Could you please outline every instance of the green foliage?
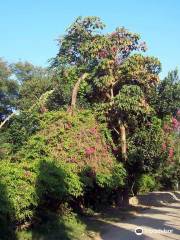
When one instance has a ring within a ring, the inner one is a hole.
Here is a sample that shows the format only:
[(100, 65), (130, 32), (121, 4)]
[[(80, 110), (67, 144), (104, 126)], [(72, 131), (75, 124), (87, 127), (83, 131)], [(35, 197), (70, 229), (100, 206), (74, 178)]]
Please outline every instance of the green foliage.
[(9, 122), (9, 127), (7, 131), (7, 134), (8, 142), (11, 144), (12, 152), (15, 152), (21, 148), (23, 144), (25, 144), (29, 137), (39, 129), (39, 120), (36, 112), (28, 113), (30, 112), (21, 112), (21, 113), (17, 115), (12, 118), (10, 124)]
[[(57, 164), (57, 162), (47, 159), (46, 160), (36, 159), (36, 162), (30, 161), (24, 161), (18, 164), (5, 161), (0, 161), (0, 172), (1, 186), (6, 186), (6, 190), (7, 194), (3, 194), (4, 189), (5, 188), (1, 187), (0, 203), (1, 201), (1, 218), (5, 217), (6, 219), (7, 215), (11, 222), (20, 224), (33, 219), (33, 217), (39, 217), (41, 216), (37, 210), (37, 207), (44, 213), (51, 210), (51, 211), (56, 210), (58, 205), (63, 202), (67, 202), (72, 196), (76, 197), (82, 195), (82, 184), (72, 164), (64, 163)], [(7, 203), (11, 201), (11, 205)]]
[(47, 157), (49, 153), (49, 149), (47, 145), (47, 142), (45, 138), (39, 135), (33, 135), (29, 140), (27, 145), (24, 146), (22, 150), (17, 153), (16, 158), (19, 160), (24, 160), (22, 159), (29, 160), (35, 160), (40, 158)]
[(8, 141), (8, 136), (7, 129), (1, 129), (0, 132), (0, 160), (7, 159), (11, 152), (11, 148), (12, 146)]
[[(36, 172), (35, 165), (28, 165), (24, 163), (20, 165), (6, 161), (5, 160), (0, 162), (0, 177), (1, 185), (5, 186), (7, 194), (4, 195), (1, 188), (0, 200), (1, 204), (1, 217), (7, 218), (10, 222), (17, 223), (21, 223), (33, 217), (33, 209), (37, 204), (37, 197), (35, 193), (35, 182)], [(7, 203), (10, 201), (11, 205)]]
[(119, 164), (115, 164), (114, 168), (113, 166), (112, 172), (108, 173), (109, 172), (101, 173), (97, 173), (96, 178), (96, 182), (99, 187), (112, 189), (116, 189), (123, 186), (125, 183), (126, 172), (122, 164), (120, 162)]
[(133, 135), (128, 139), (128, 143), (129, 153), (128, 152), (129, 160), (129, 166), (131, 170), (129, 170), (135, 173), (139, 172), (152, 172), (160, 167), (163, 161), (167, 159), (167, 155), (164, 152), (162, 148), (162, 143), (163, 145), (165, 135), (162, 129), (161, 122), (161, 120), (156, 117), (152, 117), (151, 122), (146, 122), (146, 124), (140, 128), (137, 128)]
[(41, 67), (36, 67), (31, 64), (27, 62), (19, 62), (13, 65), (13, 71), (18, 80), (21, 84), (19, 94), (18, 106), (21, 110), (25, 110), (26, 111), (34, 104), (38, 101), (42, 94), (53, 89), (56, 85), (56, 81), (52, 78), (52, 73), (46, 69), (40, 68)]
[[(58, 161), (75, 162), (80, 168), (90, 163), (92, 168), (93, 167), (96, 169), (106, 168), (111, 167), (112, 162), (115, 161), (106, 144), (111, 142), (101, 134), (101, 125), (98, 124), (95, 118), (89, 109), (85, 111), (81, 111), (74, 116), (70, 116), (66, 111), (52, 112), (48, 112), (40, 116), (39, 121), (40, 128), (40, 132), (33, 136), (29, 138), (28, 142), (18, 154), (18, 159), (24, 158), (27, 159), (35, 159), (40, 155), (44, 156), (48, 156), (54, 158)], [(105, 124), (102, 128), (105, 129)], [(91, 153), (92, 149), (94, 151)], [(109, 137), (110, 140), (110, 134)]]
[[(89, 186), (92, 190), (96, 188), (94, 175), (88, 175), (91, 168), (93, 174), (99, 176), (104, 171), (109, 173), (107, 181), (103, 183), (104, 191), (107, 187), (113, 190), (124, 184), (125, 170), (121, 164), (115, 164), (115, 160), (108, 150), (106, 143), (107, 139), (101, 135), (101, 129), (90, 110), (78, 112), (75, 116), (71, 116), (64, 111), (54, 112), (49, 112), (42, 114), (28, 115), (29, 113), (22, 113), (14, 118), (10, 124), (9, 129), (9, 133), (12, 139), (18, 143), (21, 141), (22, 145), (14, 146), (14, 151), (18, 151), (11, 158), (11, 162), (4, 160), (1, 161), (0, 171), (1, 183), (6, 186), (7, 194), (6, 201), (11, 202), (10, 206), (14, 208), (14, 215), (9, 217), (13, 223), (21, 224), (27, 221), (39, 220), (43, 219), (47, 211), (57, 212), (59, 207), (63, 203), (70, 203), (73, 201), (78, 201), (78, 197), (83, 198), (86, 194)], [(12, 210), (4, 205), (5, 215), (9, 215)], [(37, 123), (38, 129), (33, 132), (32, 127)], [(96, 140), (96, 149), (92, 146)], [(102, 128), (105, 130), (105, 123)], [(89, 165), (89, 169), (85, 166)], [(5, 201), (1, 198), (0, 201)]]
[(46, 77), (42, 78), (43, 79), (34, 78), (23, 83), (21, 86), (19, 94), (19, 108), (25, 111), (27, 111), (32, 105), (37, 103), (39, 99), (44, 93), (53, 89), (53, 84), (50, 78)]
[(72, 239), (76, 240), (89, 239), (88, 237), (88, 233), (86, 229), (86, 226), (82, 221), (76, 214), (70, 213), (64, 216), (60, 216), (56, 214), (50, 214), (48, 220), (43, 222), (32, 228), (28, 230), (22, 230), (17, 232), (17, 236), (18, 240), (28, 240), (41, 239), (50, 240), (59, 239), (68, 240)]
[(164, 78), (164, 80), (162, 80), (158, 86), (156, 95), (154, 99), (153, 103), (155, 106), (155, 108), (160, 117), (162, 117), (162, 118), (168, 115), (175, 115), (180, 105), (180, 80), (178, 75), (178, 71), (177, 69), (173, 71), (171, 71), (169, 72), (167, 77)]
[(78, 75), (77, 69), (73, 66), (68, 68), (67, 67), (61, 68), (59, 70), (59, 68), (55, 70), (55, 76), (53, 76), (53, 80), (55, 77), (55, 81), (57, 84), (57, 86), (55, 86), (53, 94), (50, 97), (47, 104), (49, 110), (56, 110), (62, 107), (63, 106), (68, 106), (71, 100), (71, 95), (72, 89), (76, 81), (77, 81)]
[(178, 190), (178, 186), (180, 182), (180, 165), (179, 158), (177, 162), (173, 162), (170, 164), (166, 164), (159, 170), (157, 174), (158, 174), (158, 180), (161, 185), (161, 189), (164, 190)]
[(83, 194), (83, 185), (77, 173), (76, 167), (75, 165), (63, 162), (59, 162), (50, 160), (41, 160), (39, 163), (38, 174), (36, 182), (36, 191), (39, 199), (37, 213), (36, 212), (37, 217), (43, 215), (48, 210), (58, 211), (57, 210), (61, 203), (68, 203), (73, 197), (75, 198)]
[(11, 216), (12, 216), (14, 217), (15, 211), (14, 213), (14, 208), (11, 201), (9, 200), (7, 191), (6, 187), (7, 186), (0, 182), (0, 196), (1, 194), (0, 203), (1, 204), (0, 211), (0, 224), (1, 228), (0, 235), (0, 239), (4, 240), (9, 239), (15, 239), (14, 224), (13, 220), (12, 222), (12, 217), (11, 218), (11, 220), (8, 215), (7, 208), (10, 212)]
[(135, 85), (124, 85), (118, 95), (115, 97), (114, 101), (114, 105), (113, 107), (115, 112), (116, 110), (118, 117), (121, 115), (122, 122), (124, 119), (126, 123), (127, 122), (129, 117), (130, 119), (134, 116), (138, 117), (138, 115), (145, 115), (149, 114), (152, 110), (145, 100), (145, 97), (140, 87)]
[(12, 64), (11, 63), (11, 67), (13, 74), (15, 74), (16, 77), (18, 81), (22, 83), (28, 80), (32, 79), (32, 77), (36, 74), (34, 73), (38, 74), (37, 73), (40, 68), (39, 69), (35, 67), (35, 66), (30, 63), (26, 61), (27, 62), (23, 62), (19, 61), (19, 62)]
[(53, 59), (52, 64), (53, 67), (58, 67), (59, 65), (76, 64), (80, 66), (81, 68), (85, 67), (82, 65), (87, 63), (89, 59), (87, 59), (87, 54), (89, 49), (84, 50), (84, 45), (86, 45), (92, 41), (94, 36), (97, 34), (97, 30), (105, 28), (104, 27), (104, 25), (98, 17), (89, 17), (81, 18), (83, 17), (78, 17), (74, 23), (68, 28), (67, 33), (63, 38), (59, 39), (59, 43), (60, 47), (59, 51), (56, 57)]
[(9, 65), (0, 58), (0, 122), (16, 108), (16, 102), (18, 94), (18, 90), (19, 88), (18, 83), (14, 80), (11, 79), (11, 70)]
[(158, 74), (160, 73), (161, 69), (161, 65), (160, 61), (156, 58), (154, 57), (144, 56), (140, 54), (135, 54), (131, 56), (121, 65), (119, 72), (119, 73), (121, 77), (121, 85), (124, 84), (132, 84), (140, 86), (144, 93), (148, 94), (150, 89), (157, 85), (159, 81), (159, 77)]
[(137, 179), (136, 183), (135, 188), (137, 188), (137, 192), (142, 193), (147, 193), (152, 191), (156, 189), (157, 189), (157, 183), (155, 177), (150, 175), (144, 174), (142, 175)]

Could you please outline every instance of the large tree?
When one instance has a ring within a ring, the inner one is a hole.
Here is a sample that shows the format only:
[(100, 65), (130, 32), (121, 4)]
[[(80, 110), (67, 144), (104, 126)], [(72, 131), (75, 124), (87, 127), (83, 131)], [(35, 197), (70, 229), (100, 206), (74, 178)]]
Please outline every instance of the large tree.
[[(59, 40), (59, 52), (52, 62), (52, 66), (58, 71), (59, 68), (66, 72), (68, 68), (76, 69), (76, 81), (72, 90), (71, 109), (75, 108), (79, 88), (86, 82), (89, 86), (88, 92), (85, 93), (88, 100), (94, 103), (102, 103), (109, 104), (109, 111), (117, 105), (118, 97), (124, 85), (138, 85), (143, 93), (146, 95), (150, 88), (154, 88), (159, 80), (158, 74), (160, 70), (160, 63), (156, 58), (143, 56), (138, 54), (132, 55), (134, 51), (145, 51), (146, 47), (145, 43), (140, 41), (140, 35), (130, 32), (124, 28), (117, 28), (113, 33), (105, 34), (99, 31), (105, 26), (98, 17), (87, 17), (85, 18), (78, 18), (69, 28), (66, 35)], [(116, 125), (119, 123), (119, 129), (121, 138), (121, 142), (124, 142), (124, 146), (122, 146), (122, 154), (126, 157), (125, 134), (125, 123), (126, 121), (125, 116), (122, 112), (118, 114)], [(139, 98), (139, 104), (146, 109), (146, 97), (142, 94)], [(127, 105), (132, 108), (130, 101)], [(133, 91), (137, 90), (137, 94), (139, 93), (136, 87)], [(128, 116), (128, 108), (125, 115)]]
[[(60, 45), (58, 55), (53, 59), (52, 66), (58, 71), (60, 69), (67, 73), (67, 69), (75, 69), (76, 75), (72, 89), (71, 108), (72, 112), (75, 108), (78, 94), (84, 90), (84, 96), (93, 104), (97, 104), (100, 111), (103, 111), (109, 124), (115, 143), (118, 149), (118, 158), (124, 161), (125, 165), (128, 167), (129, 162), (127, 150), (128, 146), (127, 141), (136, 131), (136, 130), (151, 121), (154, 111), (149, 104), (149, 96), (156, 88), (159, 82), (159, 73), (161, 69), (161, 64), (157, 58), (145, 56), (138, 54), (138, 51), (146, 51), (146, 44), (140, 41), (140, 37), (137, 33), (132, 33), (122, 27), (116, 29), (114, 32), (106, 34), (100, 31), (104, 26), (100, 19), (95, 17), (88, 17), (86, 18), (79, 18), (69, 28), (66, 35), (59, 41)], [(143, 158), (140, 158), (141, 164), (143, 173)]]

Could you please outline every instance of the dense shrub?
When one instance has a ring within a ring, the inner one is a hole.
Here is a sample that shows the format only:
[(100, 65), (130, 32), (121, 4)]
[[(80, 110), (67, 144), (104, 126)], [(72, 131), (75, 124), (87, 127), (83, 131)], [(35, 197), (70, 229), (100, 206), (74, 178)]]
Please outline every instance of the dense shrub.
[[(25, 130), (25, 135), (21, 135), (27, 139), (22, 147), (12, 156), (11, 161), (4, 160), (0, 162), (0, 182), (2, 186), (0, 198), (1, 210), (1, 218), (12, 223), (14, 225), (20, 225), (26, 222), (40, 221), (49, 215), (49, 211), (57, 214), (63, 203), (73, 207), (73, 203), (77, 202), (85, 197), (88, 201), (84, 201), (85, 207), (91, 206), (90, 201), (91, 197), (98, 192), (97, 200), (100, 202), (107, 201), (111, 193), (119, 187), (123, 186), (126, 173), (122, 164), (117, 164), (111, 153), (110, 148), (111, 141), (109, 132), (105, 125), (99, 125), (90, 111), (83, 111), (78, 113), (72, 117), (64, 111), (58, 112), (48, 112), (44, 114), (36, 116), (39, 131), (32, 132), (30, 125), (22, 127), (20, 119), (16, 118), (12, 124), (16, 128), (13, 130), (10, 125), (12, 135), (15, 140), (15, 132), (17, 128), (20, 132)], [(2, 192), (6, 190), (6, 195)]]
[(163, 166), (161, 170), (158, 173), (158, 181), (159, 181), (161, 185), (161, 189), (164, 190), (179, 190), (178, 187), (180, 183), (180, 162), (178, 161), (176, 162), (172, 162), (171, 164)]
[[(45, 160), (37, 159), (34, 161), (29, 162), (27, 161), (19, 164), (6, 161), (0, 161), (0, 192), (1, 190), (0, 199), (0, 212), (1, 218), (9, 219), (9, 221), (15, 224), (20, 224), (33, 219), (34, 215), (36, 218), (38, 215), (37, 210), (40, 209), (44, 211), (50, 211), (57, 210), (58, 204), (67, 201), (72, 197), (76, 197), (82, 194), (82, 189), (83, 185), (74, 170), (74, 165), (65, 163), (57, 164), (58, 163), (48, 159)], [(4, 192), (5, 192), (6, 190), (6, 196)]]
[[(82, 176), (80, 177), (75, 164), (71, 163), (59, 162), (44, 158), (44, 160), (40, 159), (36, 159), (36, 161), (25, 161), (18, 163), (20, 164), (10, 162), (5, 160), (0, 162), (0, 219), (2, 231), (6, 232), (7, 231), (6, 227), (12, 225), (12, 229), (15, 229), (15, 226), (21, 225), (27, 222), (40, 221), (43, 219), (49, 218), (49, 212), (57, 213), (62, 204), (67, 204), (77, 200), (80, 195), (83, 199), (87, 193), (88, 184), (82, 181)], [(103, 180), (103, 174), (97, 173), (97, 183), (101, 190), (96, 200), (106, 203), (111, 190), (123, 185), (123, 180), (125, 176), (125, 172), (123, 166), (120, 164), (114, 167), (114, 172), (108, 175), (107, 179)], [(94, 182), (89, 193), (96, 192), (96, 184)]]
[(96, 178), (96, 182), (99, 187), (112, 189), (116, 189), (123, 186), (124, 185), (125, 175), (126, 177), (126, 172), (122, 164), (120, 162), (119, 164), (115, 164), (115, 165), (112, 169), (112, 171), (108, 173), (109, 172), (101, 173), (97, 173)]
[(111, 152), (111, 144), (110, 133), (108, 136), (108, 131), (107, 127), (103, 123), (102, 125), (97, 122), (91, 111), (79, 111), (76, 115), (72, 116), (65, 111), (48, 112), (44, 114), (39, 116), (39, 122), (40, 130), (35, 134), (29, 137), (27, 143), (23, 146), (22, 150), (17, 153), (14, 157), (21, 161), (24, 159), (34, 160), (40, 156), (48, 157), (57, 161), (63, 161), (76, 164), (81, 171), (85, 166), (89, 166), (95, 170), (100, 170), (104, 171), (112, 168), (113, 165), (116, 161), (114, 157)]
[[(6, 190), (6, 200), (3, 193), (4, 190), (1, 188), (0, 200), (1, 212), (2, 216), (6, 217), (6, 218), (15, 223), (21, 223), (28, 219), (32, 218), (34, 209), (37, 205), (37, 196), (35, 191), (36, 171), (36, 164), (32, 164), (30, 165), (26, 163), (21, 164), (13, 163), (6, 161), (0, 161), (0, 183)], [(10, 202), (12, 204), (6, 204)]]
[(155, 178), (153, 176), (145, 174), (142, 175), (137, 179), (135, 188), (137, 189), (137, 192), (141, 193), (145, 193), (150, 192), (156, 189), (157, 188), (157, 184)]

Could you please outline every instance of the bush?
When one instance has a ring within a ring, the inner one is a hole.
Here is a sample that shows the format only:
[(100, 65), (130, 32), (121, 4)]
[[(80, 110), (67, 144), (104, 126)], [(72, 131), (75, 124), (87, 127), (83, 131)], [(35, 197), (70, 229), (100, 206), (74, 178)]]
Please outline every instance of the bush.
[[(116, 189), (124, 185), (124, 181), (126, 174), (125, 170), (122, 164), (116, 162), (110, 151), (111, 144), (112, 140), (105, 124), (99, 124), (93, 115), (90, 111), (79, 111), (76, 115), (71, 116), (64, 111), (55, 111), (42, 114), (32, 118), (32, 125), (34, 124), (39, 128), (31, 128), (31, 124), (26, 126), (22, 126), (21, 117), (13, 120), (10, 127), (11, 135), (14, 142), (16, 138), (22, 138), (24, 145), (15, 146), (16, 153), (12, 156), (10, 160), (4, 160), (0, 161), (0, 194), (1, 218), (5, 222), (12, 223), (12, 226), (25, 224), (25, 222), (36, 223), (42, 220), (48, 219), (49, 213), (64, 214), (60, 211), (63, 204), (70, 206), (75, 210), (80, 210), (81, 206), (85, 207), (94, 206), (96, 201), (100, 204), (103, 202), (111, 202), (111, 196)], [(15, 127), (13, 131), (11, 125)], [(33, 134), (38, 129), (39, 131)]]
[(73, 164), (69, 164), (65, 163), (58, 164), (54, 161), (48, 159), (46, 160), (41, 160), (41, 159), (35, 162), (33, 161), (29, 162), (27, 161), (19, 164), (6, 161), (0, 161), (0, 180), (1, 178), (0, 187), (0, 216), (5, 222), (9, 221), (15, 224), (21, 224), (27, 221), (29, 221), (38, 216), (38, 210), (47, 211), (51, 211), (57, 210), (60, 203), (64, 201), (68, 201), (71, 197), (76, 197), (81, 195), (82, 193), (83, 186), (77, 174), (75, 173)]
[(97, 173), (96, 178), (96, 182), (99, 187), (112, 189), (116, 189), (123, 186), (125, 183), (126, 172), (122, 164), (120, 163), (117, 164), (116, 163), (110, 173)]
[(173, 163), (172, 161), (172, 163), (168, 165), (164, 165), (162, 169), (158, 173), (158, 178), (161, 185), (161, 190), (179, 190), (177, 189), (180, 183), (180, 163), (178, 162)]
[(125, 183), (126, 172), (122, 164), (120, 163), (114, 163), (114, 165), (111, 169), (107, 170), (108, 169), (94, 171), (90, 166), (86, 166), (81, 173), (81, 179), (84, 184), (84, 193), (83, 197), (84, 205), (85, 208), (92, 209), (96, 210), (105, 206), (113, 204), (116, 197), (118, 191)]
[(144, 174), (140, 176), (137, 180), (135, 188), (137, 189), (137, 192), (142, 193), (147, 193), (152, 191), (155, 190), (157, 185), (154, 177), (146, 174)]

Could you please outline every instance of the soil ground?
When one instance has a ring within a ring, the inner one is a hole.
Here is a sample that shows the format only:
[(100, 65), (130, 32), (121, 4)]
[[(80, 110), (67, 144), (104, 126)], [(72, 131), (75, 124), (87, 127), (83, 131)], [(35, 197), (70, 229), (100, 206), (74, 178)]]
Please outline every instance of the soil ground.
[[(109, 211), (95, 220), (94, 221), (94, 225), (96, 225), (97, 231), (99, 234), (93, 239), (98, 240), (134, 240), (138, 239), (149, 240), (164, 240), (169, 239), (176, 240), (180, 240), (180, 202), (179, 197), (180, 195), (178, 191), (176, 194), (168, 192), (155, 192), (145, 196), (140, 196), (139, 202), (137, 206), (132, 207), (128, 210), (124, 211), (116, 209), (109, 209)], [(134, 230), (140, 227), (140, 234), (142, 230), (142, 235), (137, 235)], [(135, 201), (137, 205), (137, 201)]]

